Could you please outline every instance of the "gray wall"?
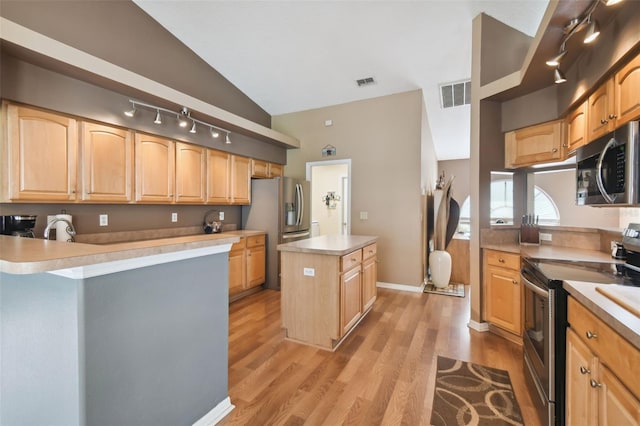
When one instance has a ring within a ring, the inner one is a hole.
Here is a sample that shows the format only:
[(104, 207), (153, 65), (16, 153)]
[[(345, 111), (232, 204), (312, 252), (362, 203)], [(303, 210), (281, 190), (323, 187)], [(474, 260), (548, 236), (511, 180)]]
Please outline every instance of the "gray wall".
[(80, 280), (72, 280), (47, 274), (25, 275), (1, 274), (0, 290), (2, 294), (0, 317), (2, 368), (0, 375), (0, 423), (4, 425), (190, 425), (205, 415), (228, 396), (228, 256), (223, 253)]
[(249, 98), (160, 25), (130, 0), (109, 1), (105, 0), (64, 1), (59, 0), (3, 0), (0, 15), (12, 21), (112, 63), (161, 83), (264, 126), (270, 127), (270, 116)]

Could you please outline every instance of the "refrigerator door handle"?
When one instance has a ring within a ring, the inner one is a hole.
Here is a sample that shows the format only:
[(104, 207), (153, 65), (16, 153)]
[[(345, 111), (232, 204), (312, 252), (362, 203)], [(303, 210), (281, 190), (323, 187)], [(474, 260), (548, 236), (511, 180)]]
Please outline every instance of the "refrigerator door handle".
[(295, 187), (295, 192), (296, 214), (296, 221), (295, 225), (297, 226), (300, 225), (301, 221), (301, 207), (302, 209), (301, 200), (301, 188), (300, 184), (296, 184)]
[(308, 236), (310, 235), (310, 232), (308, 231), (302, 231), (304, 232), (293, 233), (283, 234), (282, 237), (283, 240)]
[(298, 225), (302, 225), (305, 212), (304, 211), (304, 192), (303, 188), (301, 184), (298, 184), (299, 190), (300, 203), (299, 206), (299, 218)]

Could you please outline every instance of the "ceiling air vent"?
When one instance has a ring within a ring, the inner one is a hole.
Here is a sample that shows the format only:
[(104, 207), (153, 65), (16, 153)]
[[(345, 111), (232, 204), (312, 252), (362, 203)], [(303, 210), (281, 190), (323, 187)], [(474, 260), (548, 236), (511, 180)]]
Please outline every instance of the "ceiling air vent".
[(364, 78), (356, 80), (356, 82), (359, 87), (375, 84), (375, 81), (373, 77), (366, 77), (368, 78)]
[(471, 94), (471, 84), (470, 80), (457, 82), (440, 84), (441, 102), (441, 108), (449, 108), (466, 104), (470, 104)]

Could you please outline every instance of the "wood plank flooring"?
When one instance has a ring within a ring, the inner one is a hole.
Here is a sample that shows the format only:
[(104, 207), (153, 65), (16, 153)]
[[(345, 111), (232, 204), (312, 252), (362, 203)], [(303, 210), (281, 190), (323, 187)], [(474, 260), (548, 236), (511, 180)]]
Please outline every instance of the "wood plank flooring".
[(229, 347), (229, 395), (236, 408), (219, 424), (231, 425), (429, 425), (437, 354), (508, 370), (526, 425), (540, 425), (524, 381), (521, 348), (490, 333), (479, 333), (468, 328), (470, 298), (467, 287), (466, 298), (378, 289), (378, 298), (372, 310), (334, 353), (291, 342), (285, 341), (280, 319), (280, 292), (265, 290), (230, 304)]

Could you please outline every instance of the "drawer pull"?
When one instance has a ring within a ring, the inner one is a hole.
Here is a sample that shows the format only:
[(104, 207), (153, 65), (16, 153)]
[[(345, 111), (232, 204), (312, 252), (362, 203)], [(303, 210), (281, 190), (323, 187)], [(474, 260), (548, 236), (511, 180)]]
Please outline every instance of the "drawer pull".
[(592, 332), (589, 330), (587, 330), (586, 335), (587, 338), (590, 339), (596, 338), (599, 336), (596, 333)]
[(585, 366), (580, 366), (580, 373), (584, 375), (585, 374), (590, 374), (591, 372), (591, 370), (590, 369), (583, 367)]
[(351, 258), (350, 260), (353, 262), (357, 261), (356, 260), (356, 258)]
[(617, 115), (613, 114), (609, 114), (608, 118), (611, 119), (616, 119), (617, 117)]
[(608, 122), (609, 121), (605, 119), (601, 119), (600, 122), (602, 124), (607, 124)]
[(593, 379), (590, 379), (590, 386), (593, 388), (599, 388), (603, 386), (601, 385), (603, 384), (599, 383)]
[(505, 260), (503, 258), (499, 258), (498, 261), (501, 263), (505, 263)]
[(550, 151), (553, 153), (559, 152), (558, 151), (558, 149), (556, 148), (554, 148)]
[(512, 280), (512, 283), (515, 285), (519, 284), (518, 283), (518, 281), (516, 280)]

